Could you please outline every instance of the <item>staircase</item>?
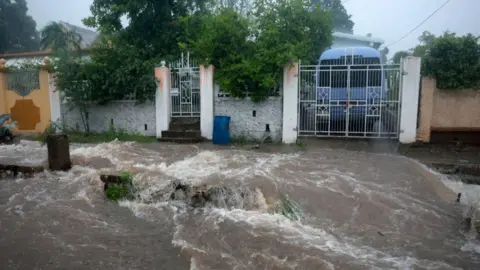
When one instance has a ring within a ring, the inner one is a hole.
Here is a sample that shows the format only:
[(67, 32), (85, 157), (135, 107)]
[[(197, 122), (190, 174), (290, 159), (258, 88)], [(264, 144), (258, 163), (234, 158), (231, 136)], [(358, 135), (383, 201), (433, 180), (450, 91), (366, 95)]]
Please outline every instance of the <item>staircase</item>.
[(201, 133), (200, 128), (200, 118), (196, 117), (176, 117), (171, 119), (168, 131), (162, 131), (162, 136), (159, 140), (163, 142), (186, 143), (197, 143), (202, 141)]

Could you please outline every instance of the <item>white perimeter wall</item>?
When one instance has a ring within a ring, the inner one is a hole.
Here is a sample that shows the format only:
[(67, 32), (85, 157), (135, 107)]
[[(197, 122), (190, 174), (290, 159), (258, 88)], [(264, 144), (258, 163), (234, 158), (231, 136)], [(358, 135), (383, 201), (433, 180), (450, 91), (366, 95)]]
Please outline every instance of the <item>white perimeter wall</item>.
[[(281, 141), (282, 137), (282, 110), (283, 104), (282, 97), (270, 97), (266, 100), (261, 102), (254, 102), (249, 98), (218, 97), (218, 86), (214, 99), (214, 115), (222, 115), (231, 117), (230, 128), (230, 134), (232, 138), (238, 138), (242, 137), (252, 140), (260, 140), (264, 139), (266, 127), (267, 123), (270, 128), (270, 135), (273, 141)], [(253, 117), (253, 111), (257, 113)]]
[[(89, 118), (90, 128), (92, 132), (105, 132), (109, 130), (112, 118), (115, 128), (126, 130), (130, 133), (136, 133), (148, 136), (156, 136), (155, 103), (150, 101), (142, 104), (136, 104), (136, 102), (132, 100), (126, 101), (114, 101), (102, 106), (92, 106), (89, 110)], [(62, 115), (63, 121), (66, 127), (72, 129), (77, 129), (77, 126), (82, 132), (84, 129), (80, 115), (77, 109), (71, 110), (67, 103), (62, 103)], [(147, 129), (145, 131), (145, 125), (147, 125)]]

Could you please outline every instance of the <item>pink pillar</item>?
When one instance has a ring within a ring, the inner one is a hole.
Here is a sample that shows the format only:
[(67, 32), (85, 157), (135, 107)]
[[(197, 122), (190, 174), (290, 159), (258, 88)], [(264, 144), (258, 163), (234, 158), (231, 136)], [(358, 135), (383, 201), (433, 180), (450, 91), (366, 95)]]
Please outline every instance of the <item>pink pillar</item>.
[(170, 106), (171, 104), (170, 99), (171, 79), (170, 72), (169, 68), (165, 66), (165, 62), (162, 60), (162, 67), (155, 67), (155, 76), (157, 81), (156, 100), (156, 130), (157, 138), (161, 138), (162, 134), (162, 131), (165, 131), (169, 129), (169, 126), (171, 114), (171, 110)]

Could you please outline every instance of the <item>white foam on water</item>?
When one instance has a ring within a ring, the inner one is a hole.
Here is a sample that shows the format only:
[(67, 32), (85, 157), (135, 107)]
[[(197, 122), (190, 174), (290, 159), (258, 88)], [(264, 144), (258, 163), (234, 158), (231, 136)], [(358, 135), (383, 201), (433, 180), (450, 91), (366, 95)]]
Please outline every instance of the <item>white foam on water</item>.
[(368, 246), (359, 246), (351, 241), (351, 239), (338, 237), (322, 229), (292, 221), (281, 215), (271, 214), (255, 211), (247, 211), (238, 209), (232, 210), (213, 208), (210, 213), (220, 220), (228, 219), (237, 223), (246, 223), (255, 230), (257, 228), (267, 229), (269, 236), (279, 239), (288, 244), (294, 244), (299, 246), (300, 248), (305, 247), (314, 248), (327, 253), (333, 256), (341, 255), (350, 257), (365, 265), (374, 265), (377, 263), (387, 263), (395, 267), (403, 269), (410, 269), (416, 266), (425, 267), (431, 269), (435, 269), (445, 267), (452, 267), (447, 264), (440, 262), (425, 260), (419, 260), (415, 258), (397, 257), (388, 254)]
[(474, 252), (478, 254), (480, 254), (480, 244), (471, 242), (467, 242), (466, 244), (461, 247), (461, 250), (467, 252)]
[(204, 179), (212, 175), (212, 174), (219, 173), (227, 168), (228, 164), (224, 157), (219, 152), (207, 151), (202, 151), (196, 155), (187, 159), (175, 162), (165, 168), (163, 172), (166, 174), (181, 180), (186, 181), (193, 184), (197, 184), (201, 183)]
[(42, 146), (39, 142), (33, 141), (21, 140), (18, 144), (0, 145), (0, 158), (9, 161), (14, 161), (15, 164), (28, 165), (37, 165), (45, 163), (47, 160), (47, 151), (46, 146)]
[(200, 269), (197, 265), (197, 261), (193, 256), (190, 261), (190, 270), (200, 270)]

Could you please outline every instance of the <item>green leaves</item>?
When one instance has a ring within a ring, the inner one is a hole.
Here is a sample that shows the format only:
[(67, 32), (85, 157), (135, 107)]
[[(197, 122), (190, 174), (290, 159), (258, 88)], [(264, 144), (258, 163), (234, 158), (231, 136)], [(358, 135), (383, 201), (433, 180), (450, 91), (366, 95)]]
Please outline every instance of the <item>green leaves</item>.
[(29, 51), (34, 51), (38, 49), (38, 34), (36, 30), (36, 24), (32, 17), (27, 14), (28, 10), (26, 0), (0, 0), (0, 53), (22, 52)]
[(42, 29), (41, 34), (41, 46), (43, 50), (48, 48), (54, 51), (63, 50), (80, 50), (81, 46), (82, 37), (77, 33), (68, 29), (61, 23), (51, 22)]
[(216, 67), (215, 80), (220, 86), (222, 90), (236, 97), (245, 97), (248, 91), (253, 100), (258, 101), (263, 100), (271, 94), (274, 89), (278, 89), (281, 81), (283, 68), (288, 64), (303, 59), (315, 61), (323, 50), (331, 44), (331, 34), (332, 28), (329, 13), (321, 9), (318, 5), (312, 8), (309, 2), (301, 0), (282, 0), (278, 1), (256, 1), (250, 15), (245, 16), (234, 10), (230, 9), (220, 8), (213, 14), (198, 16), (193, 15), (183, 19), (187, 33), (192, 35), (185, 41), (186, 46), (199, 61), (204, 64), (211, 64)]
[(453, 33), (446, 32), (444, 35), (437, 37), (430, 35), (423, 35), (429, 38), (421, 45), (421, 48), (414, 49), (414, 53), (422, 51), (423, 55), (422, 66), (422, 74), (426, 76), (431, 76), (437, 79), (437, 88), (452, 88), (456, 89), (475, 88), (480, 87), (480, 49), (479, 38), (469, 34), (465, 36), (458, 37)]

